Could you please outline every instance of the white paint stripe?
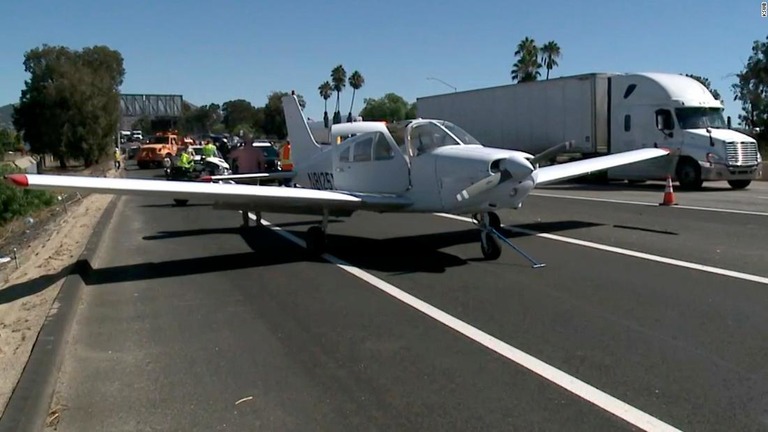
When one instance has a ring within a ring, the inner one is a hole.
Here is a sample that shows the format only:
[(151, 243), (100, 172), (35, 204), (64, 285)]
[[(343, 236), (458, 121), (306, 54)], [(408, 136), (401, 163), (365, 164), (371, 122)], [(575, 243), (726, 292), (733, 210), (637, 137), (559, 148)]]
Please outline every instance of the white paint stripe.
[[(595, 201), (614, 203), (638, 205), (658, 207), (658, 203), (653, 203), (612, 199), (577, 196), (554, 194), (545, 194), (537, 192), (528, 195), (535, 196), (558, 198), (574, 199), (578, 200)], [(693, 210), (707, 211), (728, 213), (741, 214), (764, 216), (768, 216), (768, 212), (751, 211), (731, 209), (723, 209), (715, 208), (680, 205), (679, 204), (671, 207)]]
[[(462, 321), (378, 278), (329, 254), (322, 254), (323, 258), (345, 271), (353, 275), (463, 335), (535, 373), (555, 384), (644, 430), (651, 431), (678, 431), (680, 430), (572, 376)], [(301, 247), (306, 247), (305, 241), (263, 219), (262, 223)], [(251, 219), (256, 220), (255, 214), (249, 213)]]
[[(756, 275), (714, 267), (650, 254), (616, 247), (562, 236), (539, 232), (517, 227), (504, 225), (504, 228), (511, 231), (554, 240), (578, 245), (615, 253), (662, 263), (687, 268), (716, 274), (768, 285), (768, 278)], [(473, 219), (466, 217), (441, 213), (434, 213), (439, 216), (467, 222), (474, 223)]]

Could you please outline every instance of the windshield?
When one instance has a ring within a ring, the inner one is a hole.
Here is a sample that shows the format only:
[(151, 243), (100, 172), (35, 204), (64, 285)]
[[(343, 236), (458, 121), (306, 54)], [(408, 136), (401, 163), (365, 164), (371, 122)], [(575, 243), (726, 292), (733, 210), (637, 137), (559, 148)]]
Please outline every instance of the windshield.
[(435, 122), (431, 121), (416, 123), (410, 130), (408, 135), (409, 141), (409, 152), (411, 156), (417, 156), (429, 153), (440, 147), (449, 146), (462, 145), (460, 143)]
[(202, 147), (192, 147), (193, 150), (196, 155), (203, 155), (203, 151)]
[(681, 129), (701, 129), (709, 127), (712, 128), (727, 128), (722, 108), (710, 108), (693, 107), (689, 108), (678, 108), (674, 110)]
[(479, 141), (467, 132), (458, 126), (450, 122), (446, 121), (435, 121), (442, 126), (459, 139), (463, 144), (472, 145), (478, 145), (481, 143)]
[(149, 144), (168, 144), (169, 142), (169, 137), (165, 136), (153, 136), (149, 138), (148, 143)]

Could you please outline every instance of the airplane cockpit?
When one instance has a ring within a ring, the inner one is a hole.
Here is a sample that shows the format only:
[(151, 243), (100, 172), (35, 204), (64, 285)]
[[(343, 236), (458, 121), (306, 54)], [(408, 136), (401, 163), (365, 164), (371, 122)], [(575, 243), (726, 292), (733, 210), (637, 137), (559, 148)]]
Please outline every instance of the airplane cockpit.
[(479, 141), (462, 129), (451, 122), (439, 120), (407, 120), (386, 125), (388, 130), (404, 154), (410, 157), (417, 157), (423, 154), (427, 154), (441, 147), (459, 145), (480, 145)]

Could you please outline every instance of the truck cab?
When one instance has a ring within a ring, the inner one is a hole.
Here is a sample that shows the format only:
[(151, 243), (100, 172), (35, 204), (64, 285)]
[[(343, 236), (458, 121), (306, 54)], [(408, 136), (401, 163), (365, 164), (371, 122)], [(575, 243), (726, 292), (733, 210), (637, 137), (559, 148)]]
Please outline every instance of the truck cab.
[(136, 159), (137, 165), (140, 169), (150, 168), (151, 166), (162, 167), (164, 158), (171, 158), (176, 155), (180, 144), (178, 135), (174, 133), (159, 133), (148, 138), (148, 142), (140, 147), (138, 155)]
[(664, 180), (668, 175), (678, 182), (683, 189), (699, 189), (705, 181), (727, 181), (733, 189), (746, 188), (753, 179), (760, 178), (762, 161), (756, 140), (739, 132), (729, 129), (723, 115), (724, 108), (722, 102), (715, 99), (704, 85), (693, 79), (682, 75), (657, 73), (633, 74), (618, 74), (610, 77), (610, 132), (611, 154), (646, 147), (659, 147), (668, 148), (672, 151), (669, 157), (624, 166), (608, 170), (608, 178), (632, 181)]

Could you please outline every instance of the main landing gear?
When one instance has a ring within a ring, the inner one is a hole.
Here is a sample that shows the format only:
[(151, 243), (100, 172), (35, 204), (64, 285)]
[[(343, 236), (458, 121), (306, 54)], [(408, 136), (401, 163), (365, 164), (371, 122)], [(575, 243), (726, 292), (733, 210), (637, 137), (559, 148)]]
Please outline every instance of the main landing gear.
[(305, 244), (306, 242), (306, 247), (309, 252), (314, 255), (322, 255), (326, 249), (326, 233), (329, 216), (328, 210), (324, 209), (322, 223), (318, 226), (313, 226), (308, 229)]
[[(249, 228), (250, 226), (250, 214), (249, 212), (244, 210), (245, 211), (241, 211), (242, 221), (242, 223), (241, 227), (244, 228)], [(261, 212), (255, 212), (256, 218), (256, 226), (262, 226), (262, 217)]]
[(498, 240), (502, 241), (511, 247), (530, 262), (533, 268), (538, 268), (543, 267), (547, 264), (539, 263), (517, 247), (499, 232), (501, 225), (500, 219), (497, 213), (493, 212), (479, 214), (475, 214), (471, 217), (481, 230), (481, 250), (484, 258), (488, 260), (495, 260), (499, 258), (501, 254), (501, 248)]

